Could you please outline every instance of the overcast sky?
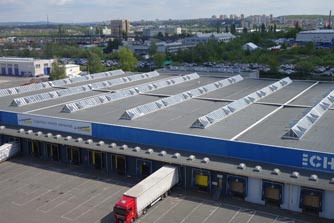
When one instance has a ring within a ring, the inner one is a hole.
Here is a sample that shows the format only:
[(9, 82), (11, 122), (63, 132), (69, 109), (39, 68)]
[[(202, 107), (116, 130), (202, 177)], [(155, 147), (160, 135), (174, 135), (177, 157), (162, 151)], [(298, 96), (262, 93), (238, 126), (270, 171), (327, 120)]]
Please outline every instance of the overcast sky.
[(320, 14), (325, 15), (329, 14), (330, 7), (334, 7), (333, 0), (0, 0), (0, 22), (31, 21), (46, 21), (47, 15), (49, 16), (49, 20), (53, 22), (94, 22), (125, 18), (132, 20), (176, 19), (197, 18), (206, 18), (215, 15), (228, 14), (226, 15), (235, 14), (239, 15), (243, 12), (246, 16), (258, 14), (272, 14), (275, 16), (293, 14)]

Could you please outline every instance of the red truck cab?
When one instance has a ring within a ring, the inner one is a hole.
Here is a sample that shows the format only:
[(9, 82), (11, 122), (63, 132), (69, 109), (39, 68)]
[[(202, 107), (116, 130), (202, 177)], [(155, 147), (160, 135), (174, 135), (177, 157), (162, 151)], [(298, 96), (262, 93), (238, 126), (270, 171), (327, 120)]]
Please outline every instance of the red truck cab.
[(126, 196), (123, 195), (121, 199), (115, 204), (114, 209), (114, 215), (115, 223), (128, 223), (132, 222), (137, 218), (136, 209), (136, 202), (134, 198)]

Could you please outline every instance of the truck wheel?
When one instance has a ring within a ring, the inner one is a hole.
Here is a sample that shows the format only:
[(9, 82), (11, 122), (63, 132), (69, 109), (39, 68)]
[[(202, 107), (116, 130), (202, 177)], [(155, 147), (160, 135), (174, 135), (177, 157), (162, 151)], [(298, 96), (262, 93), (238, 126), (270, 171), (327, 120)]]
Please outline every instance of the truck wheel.
[(136, 220), (135, 219), (131, 219), (130, 223), (131, 222), (132, 223)]
[(143, 210), (143, 215), (145, 215), (147, 211), (146, 208)]

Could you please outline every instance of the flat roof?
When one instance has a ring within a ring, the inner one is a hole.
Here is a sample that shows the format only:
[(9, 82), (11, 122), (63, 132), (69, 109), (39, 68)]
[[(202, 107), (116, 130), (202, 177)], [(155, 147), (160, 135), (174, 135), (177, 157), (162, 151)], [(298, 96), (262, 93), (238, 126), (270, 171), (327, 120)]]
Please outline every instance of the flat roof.
[[(4, 97), (0, 97), (0, 110), (29, 114), (70, 119), (91, 122), (168, 132), (227, 140), (233, 140), (258, 144), (322, 152), (334, 154), (334, 137), (330, 136), (334, 125), (334, 112), (331, 107), (300, 140), (286, 139), (281, 138), (289, 129), (294, 122), (302, 117), (305, 112), (309, 110), (329, 92), (333, 86), (333, 82), (301, 81), (295, 81), (291, 84), (213, 125), (205, 129), (190, 128), (192, 124), (200, 117), (227, 104), (257, 91), (277, 81), (272, 79), (254, 79), (244, 78), (244, 80), (229, 86), (216, 90), (204, 95), (152, 113), (134, 120), (128, 120), (120, 119), (125, 110), (183, 92), (230, 77), (230, 74), (214, 75), (202, 75), (197, 79), (155, 90), (91, 108), (71, 113), (62, 112), (63, 105), (82, 99), (136, 86), (145, 83), (150, 83), (171, 77), (171, 75), (159, 71), (161, 76), (124, 84), (105, 89), (96, 90), (61, 98), (19, 107), (10, 106), (11, 101), (15, 98), (55, 90), (50, 88), (34, 92)], [(88, 82), (62, 86), (62, 88), (90, 83)], [(118, 78), (122, 76), (116, 76), (97, 80), (95, 82), (107, 79)], [(126, 76), (133, 75), (127, 72)], [(190, 74), (180, 72), (178, 74)]]

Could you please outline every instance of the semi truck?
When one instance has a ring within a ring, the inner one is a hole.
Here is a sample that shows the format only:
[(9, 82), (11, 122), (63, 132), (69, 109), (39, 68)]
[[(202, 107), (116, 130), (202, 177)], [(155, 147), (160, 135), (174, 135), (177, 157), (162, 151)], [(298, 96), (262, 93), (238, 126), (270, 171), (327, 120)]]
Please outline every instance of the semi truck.
[(134, 186), (124, 193), (122, 197), (115, 205), (113, 210), (115, 223), (128, 223), (133, 222), (142, 215), (146, 213), (147, 210), (160, 200), (167, 196), (170, 189), (174, 186), (179, 182), (178, 168), (174, 166), (167, 165), (162, 167), (140, 182)]

